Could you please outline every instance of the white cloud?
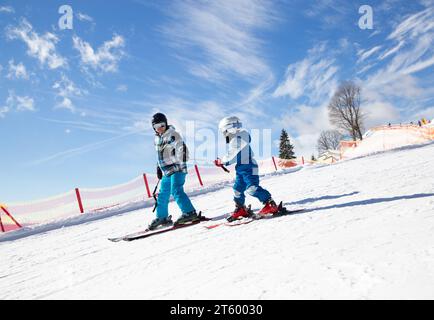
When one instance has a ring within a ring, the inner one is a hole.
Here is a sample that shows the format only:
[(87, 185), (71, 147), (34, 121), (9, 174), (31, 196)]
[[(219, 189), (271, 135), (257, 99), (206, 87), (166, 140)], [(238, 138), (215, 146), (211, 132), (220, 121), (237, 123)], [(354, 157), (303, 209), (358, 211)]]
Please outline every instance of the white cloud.
[(298, 134), (302, 135), (319, 134), (320, 130), (330, 129), (331, 125), (330, 125), (328, 117), (328, 101), (319, 106), (300, 105), (294, 108), (295, 112), (290, 115), (288, 115), (281, 121), (285, 121), (292, 128), (296, 130)]
[(317, 152), (316, 150), (317, 140), (321, 131), (330, 129), (331, 125), (329, 122), (327, 106), (338, 85), (338, 73), (339, 69), (334, 56), (338, 51), (329, 50), (327, 43), (320, 43), (309, 51), (303, 60), (290, 64), (287, 69), (284, 79), (274, 92), (273, 97), (288, 97), (294, 100), (290, 104), (291, 106), (286, 113), (282, 114), (275, 123), (292, 132), (296, 155), (300, 156), (309, 157)]
[(162, 97), (157, 99), (154, 101), (148, 101), (150, 100), (134, 103), (144, 107), (148, 110), (145, 117), (148, 129), (152, 131), (149, 121), (152, 115), (157, 112), (164, 112), (168, 117), (170, 122), (176, 122), (176, 124), (181, 125), (187, 121), (194, 121), (199, 125), (215, 127), (216, 124), (222, 116), (222, 110), (224, 110), (223, 106), (214, 101), (190, 101), (177, 97)]
[(116, 91), (120, 92), (124, 92), (128, 91), (128, 86), (124, 84), (120, 84), (122, 85), (118, 85), (116, 89)]
[[(421, 11), (408, 16), (398, 23), (388, 37), (386, 44), (382, 44), (382, 49), (375, 52), (371, 56), (377, 55), (377, 64), (382, 63), (381, 67), (361, 81), (362, 95), (367, 101), (372, 116), (370, 122), (380, 122), (385, 123), (401, 117), (405, 120), (412, 117), (414, 113), (424, 107), (414, 100), (432, 97), (434, 91), (430, 83), (426, 83), (427, 78), (420, 78), (417, 73), (432, 67), (434, 63), (434, 6)], [(371, 64), (369, 68), (375, 66)]]
[(381, 101), (377, 101), (367, 102), (362, 105), (362, 110), (365, 115), (365, 125), (366, 129), (376, 126), (380, 125), (384, 125), (388, 123), (394, 123), (400, 119), (400, 111), (389, 102)]
[(402, 70), (402, 73), (406, 74), (410, 74), (415, 73), (419, 71), (423, 70), (433, 65), (434, 65), (434, 54), (433, 56), (425, 60), (421, 61), (419, 61), (408, 67)]
[(254, 31), (271, 27), (278, 18), (272, 2), (255, 0), (251, 1), (244, 0), (238, 1), (223, 0), (206, 2), (190, 1), (178, 2), (170, 8), (169, 14), (172, 18), (169, 24), (160, 29), (168, 37), (172, 46), (179, 50), (179, 57), (186, 62), (191, 74), (213, 82), (219, 82), (235, 75), (248, 80), (265, 75), (266, 79), (269, 75), (270, 71), (262, 55), (263, 43), (256, 35)]
[(192, 61), (191, 61), (184, 59), (187, 64), (189, 64), (189, 72), (193, 75), (211, 82), (217, 83), (225, 80), (224, 76), (222, 75), (221, 71), (216, 68), (202, 64), (196, 64)]
[(395, 53), (406, 43), (403, 41), (399, 41), (399, 43), (395, 46), (393, 48), (389, 49), (380, 56), (379, 59), (382, 60)]
[(342, 50), (347, 50), (350, 46), (351, 45), (349, 40), (346, 38), (341, 38), (339, 41), (339, 46), (341, 49)]
[(386, 68), (382, 68), (379, 73), (400, 74), (411, 74), (426, 69), (434, 64), (434, 7), (430, 7), (420, 12), (411, 15), (407, 17), (395, 27), (393, 31), (388, 35), (386, 44), (379, 45), (365, 51), (359, 51), (359, 63), (369, 57), (378, 55), (371, 60), (379, 63), (388, 57), (392, 58)]
[[(375, 45), (367, 50), (359, 50), (357, 56), (359, 63), (369, 61), (357, 74), (365, 73), (370, 69), (376, 67), (375, 72), (368, 73), (364, 79), (354, 79), (362, 86), (362, 108), (366, 115), (365, 128), (381, 124), (415, 118), (414, 114), (430, 113), (430, 109), (424, 108), (422, 102), (433, 96), (434, 92), (428, 78), (418, 78), (417, 73), (431, 68), (434, 64), (434, 6), (406, 17), (401, 22), (397, 24), (384, 43)], [(327, 104), (320, 105), (321, 99), (327, 102), (331, 100), (325, 93), (329, 90), (324, 90), (317, 100), (308, 96), (323, 88), (315, 82), (315, 75), (325, 75), (332, 66), (336, 68), (334, 58), (320, 46), (316, 46), (303, 60), (293, 63), (288, 67), (285, 78), (274, 92), (275, 97), (287, 96), (297, 101), (291, 103), (291, 110), (283, 116), (279, 124), (286, 124), (294, 136), (297, 149), (307, 153), (316, 144), (316, 140), (320, 131), (328, 128)], [(337, 70), (331, 69), (328, 83), (337, 83)], [(306, 100), (310, 103), (303, 104)]]
[(416, 120), (416, 119), (419, 120), (423, 118), (427, 119), (428, 120), (433, 120), (434, 122), (434, 106), (426, 108), (425, 108), (414, 115), (413, 119)]
[(26, 96), (20, 96), (16, 95), (14, 91), (10, 90), (4, 106), (0, 106), (0, 118), (4, 118), (6, 113), (13, 111), (21, 112), (22, 111), (35, 111), (34, 100), (33, 98)]
[(434, 0), (420, 0), (421, 4), (425, 6), (426, 7), (433, 7), (434, 5)]
[(34, 166), (42, 164), (48, 162), (54, 161), (56, 160), (61, 162), (69, 158), (73, 157), (89, 152), (102, 148), (106, 146), (114, 141), (124, 138), (131, 135), (136, 134), (135, 132), (128, 132), (103, 140), (78, 147), (69, 149), (34, 161), (28, 163), (26, 164), (30, 166)]
[(388, 36), (388, 39), (400, 40), (407, 39), (415, 39), (419, 36), (428, 32), (433, 31), (434, 27), (434, 21), (432, 20), (434, 12), (434, 7), (430, 7), (422, 11), (412, 15), (407, 18), (397, 26), (393, 32)]
[(55, 108), (58, 109), (66, 109), (72, 112), (75, 112), (75, 107), (72, 102), (70, 98), (66, 97), (63, 97), (61, 102), (58, 104), (57, 104)]
[(337, 76), (338, 68), (335, 63), (335, 59), (327, 56), (325, 44), (321, 44), (308, 52), (308, 56), (304, 59), (298, 62), (289, 65), (285, 75), (285, 79), (276, 89), (273, 94), (274, 97), (290, 96), (293, 99), (297, 99), (303, 96), (308, 98), (311, 103), (317, 103), (332, 96), (337, 85)]
[(398, 73), (411, 74), (426, 69), (434, 64), (434, 7), (430, 7), (422, 11), (409, 16), (395, 27), (394, 31), (390, 33), (387, 39), (393, 42), (393, 46), (380, 55), (380, 60), (390, 56), (394, 56), (392, 60), (385, 71), (391, 73)]
[(346, 18), (352, 15), (352, 7), (348, 5), (348, 1), (344, 0), (312, 0), (306, 2), (309, 7), (305, 10), (299, 13), (306, 15), (309, 18), (315, 19), (315, 24), (320, 26), (324, 30), (337, 27), (341, 27), (343, 23)]
[(89, 22), (93, 23), (94, 21), (94, 19), (88, 15), (80, 12), (79, 12), (74, 16), (76, 16), (78, 20), (83, 21)]
[[(119, 132), (118, 128), (114, 126), (114, 123), (109, 123), (104, 119), (101, 120), (100, 123), (95, 122), (75, 121), (68, 121), (55, 119), (45, 118), (39, 118), (42, 120), (55, 123), (62, 124), (70, 128), (72, 128), (87, 131), (103, 133), (118, 134)], [(82, 111), (79, 116), (85, 117), (87, 115)]]
[(42, 65), (47, 64), (50, 69), (56, 69), (60, 67), (65, 67), (67, 63), (66, 59), (59, 55), (56, 49), (56, 45), (59, 40), (54, 34), (48, 32), (41, 36), (33, 30), (32, 26), (26, 19), (22, 19), (20, 25), (16, 27), (7, 27), (7, 37), (10, 39), (19, 39), (26, 43), (27, 47), (28, 47), (27, 54), (32, 57), (37, 58)]
[(34, 99), (27, 96), (22, 96), (24, 97), (18, 96), (16, 96), (16, 110), (19, 111), (35, 111), (34, 104)]
[(362, 63), (361, 62), (368, 58), (376, 52), (380, 50), (381, 48), (381, 46), (376, 46), (372, 48), (367, 50), (361, 50), (358, 52), (359, 58), (358, 63)]
[(359, 75), (366, 72), (368, 70), (372, 68), (373, 66), (374, 68), (375, 63), (371, 63), (369, 64), (365, 64), (361, 69), (357, 70), (357, 75)]
[(80, 52), (81, 61), (84, 66), (89, 66), (95, 70), (105, 72), (116, 72), (118, 68), (118, 64), (119, 62), (125, 54), (122, 49), (125, 45), (125, 41), (123, 37), (119, 35), (114, 35), (112, 40), (107, 41), (95, 51), (89, 43), (84, 41), (77, 36), (73, 37), (74, 48)]
[(57, 96), (60, 101), (55, 107), (55, 109), (66, 109), (72, 112), (76, 112), (76, 108), (71, 99), (82, 96), (88, 92), (78, 89), (75, 84), (63, 74), (61, 80), (55, 82), (52, 88), (57, 91)]
[(303, 90), (306, 83), (306, 80), (310, 63), (306, 58), (302, 61), (289, 65), (286, 71), (285, 78), (284, 82), (278, 86), (273, 95), (273, 96), (278, 97), (287, 95), (294, 99), (298, 98), (303, 94)]
[(9, 111), (9, 108), (6, 106), (0, 106), (0, 118), (4, 118)]
[(305, 14), (309, 17), (316, 17), (320, 15), (324, 17), (325, 19), (324, 12), (329, 12), (331, 11), (335, 13), (344, 14), (348, 13), (349, 9), (348, 9), (342, 4), (346, 3), (341, 0), (314, 0), (309, 2), (310, 6), (310, 7), (304, 11), (304, 15)]
[(274, 83), (274, 79), (275, 78), (271, 77), (268, 79), (256, 86), (251, 89), (243, 100), (240, 104), (240, 106), (244, 106), (255, 103), (256, 101), (261, 100), (264, 95), (271, 87)]
[(419, 87), (417, 79), (409, 75), (382, 70), (372, 75), (371, 75), (361, 82), (361, 85), (363, 89), (363, 95), (371, 100), (387, 101), (394, 98), (411, 99), (419, 95), (423, 94), (423, 90)]
[(288, 112), (282, 115), (275, 123), (282, 128), (289, 129), (290, 132), (293, 132), (293, 136), (291, 140), (294, 143), (296, 156), (310, 157), (310, 155), (317, 153), (316, 147), (318, 138), (321, 132), (321, 131), (331, 129), (328, 116), (328, 111), (327, 107), (328, 103), (324, 103), (319, 106), (300, 105), (293, 108), (292, 112)]
[(375, 36), (380, 34), (381, 33), (382, 33), (381, 29), (378, 28), (372, 32), (369, 36), (369, 38), (371, 38)]
[(14, 13), (15, 11), (13, 7), (9, 6), (0, 6), (0, 13)]
[(26, 68), (23, 64), (23, 63), (16, 64), (15, 65), (14, 60), (10, 60), (9, 63), (9, 72), (7, 76), (8, 79), (23, 79), (27, 80), (29, 79), (29, 75), (27, 72)]
[[(422, 59), (428, 59), (424, 61), (429, 61), (434, 55), (434, 51), (432, 46), (434, 46), (434, 39), (430, 36), (426, 35), (421, 37), (406, 50), (402, 50), (398, 53), (397, 53), (388, 66), (387, 71), (397, 73), (404, 72), (404, 70), (411, 70), (414, 65), (418, 64), (424, 60)], [(425, 68), (430, 66), (432, 64), (428, 64)], [(422, 69), (416, 68), (418, 72)]]

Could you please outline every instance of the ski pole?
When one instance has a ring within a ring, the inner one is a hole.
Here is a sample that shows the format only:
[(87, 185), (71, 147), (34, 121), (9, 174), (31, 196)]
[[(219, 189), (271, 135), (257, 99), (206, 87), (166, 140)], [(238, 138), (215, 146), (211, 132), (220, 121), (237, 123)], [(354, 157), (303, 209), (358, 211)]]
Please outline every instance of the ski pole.
[(157, 199), (156, 192), (159, 184), (161, 180), (159, 179), (156, 186), (155, 187), (153, 193), (153, 197), (155, 201), (155, 204), (152, 212), (155, 212), (156, 209), (158, 204)]
[[(225, 172), (230, 173), (230, 172), (221, 162), (221, 160), (219, 165), (217, 161), (218, 160), (215, 160), (214, 163), (216, 166), (222, 168)], [(218, 157), (217, 159), (220, 160)]]
[[(230, 173), (230, 172), (222, 163), (221, 165), (221, 161), (219, 165), (218, 165), (216, 161), (215, 163), (217, 166), (222, 168), (225, 172)], [(217, 158), (217, 159), (221, 160), (218, 158)]]
[(220, 166), (225, 172), (230, 173), (230, 171), (223, 165)]
[[(210, 162), (209, 159), (197, 158), (192, 159), (190, 160), (198, 161), (202, 161), (208, 163)], [(230, 170), (229, 170), (223, 165), (218, 166), (221, 167), (225, 172), (230, 173)]]

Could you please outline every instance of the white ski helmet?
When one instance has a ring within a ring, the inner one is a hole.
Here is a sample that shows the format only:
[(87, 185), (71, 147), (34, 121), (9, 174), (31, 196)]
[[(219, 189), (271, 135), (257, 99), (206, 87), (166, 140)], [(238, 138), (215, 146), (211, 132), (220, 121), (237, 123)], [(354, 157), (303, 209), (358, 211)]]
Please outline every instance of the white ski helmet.
[(242, 126), (242, 124), (239, 118), (235, 116), (229, 116), (231, 117), (226, 117), (221, 120), (219, 124), (219, 130), (226, 136), (229, 134), (235, 134)]

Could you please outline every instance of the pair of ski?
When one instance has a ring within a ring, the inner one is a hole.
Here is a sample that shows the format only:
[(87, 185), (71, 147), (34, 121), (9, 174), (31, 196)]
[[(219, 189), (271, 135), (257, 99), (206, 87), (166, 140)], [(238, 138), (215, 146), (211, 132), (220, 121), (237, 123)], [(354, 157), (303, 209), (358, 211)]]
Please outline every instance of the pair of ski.
[(126, 241), (134, 241), (134, 240), (146, 238), (155, 235), (160, 234), (179, 229), (198, 224), (198, 223), (211, 220), (210, 218), (207, 218), (203, 216), (201, 211), (198, 215), (199, 219), (194, 221), (180, 224), (176, 224), (171, 226), (161, 228), (153, 230), (148, 229), (134, 233), (119, 237), (111, 238), (107, 239), (113, 242)]
[(227, 226), (231, 227), (238, 226), (251, 223), (257, 220), (268, 219), (299, 213), (306, 209), (301, 209), (289, 210), (284, 207), (282, 202), (280, 202), (277, 213), (271, 214), (267, 214), (263, 215), (255, 212), (259, 210), (251, 211), (250, 206), (248, 208), (250, 215), (246, 217), (232, 221), (225, 221), (210, 225), (206, 225), (205, 228), (210, 229), (214, 229), (221, 226)]
[[(211, 221), (216, 219), (204, 217), (200, 211), (199, 216), (200, 219), (192, 222), (181, 224), (171, 226), (160, 229), (152, 230), (147, 230), (141, 231), (123, 236), (114, 238), (109, 238), (109, 240), (113, 242), (126, 241), (132, 241), (149, 237), (156, 235), (165, 233), (187, 227), (195, 225), (205, 221)], [(235, 220), (231, 222), (225, 221), (205, 226), (206, 229), (214, 229), (221, 226), (230, 226), (230, 227), (242, 225), (250, 223), (257, 220), (274, 218), (287, 215), (294, 214), (304, 211), (304, 209), (288, 210), (284, 207), (283, 208), (282, 201), (279, 205), (279, 209), (277, 213), (273, 214), (266, 215), (262, 215), (252, 212), (251, 216), (244, 218)]]

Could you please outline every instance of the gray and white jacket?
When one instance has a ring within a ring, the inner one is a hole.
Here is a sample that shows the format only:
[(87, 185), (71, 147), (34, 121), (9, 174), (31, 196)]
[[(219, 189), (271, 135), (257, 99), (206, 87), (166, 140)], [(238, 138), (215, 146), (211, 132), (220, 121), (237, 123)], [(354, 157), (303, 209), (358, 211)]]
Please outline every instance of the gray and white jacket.
[(187, 173), (187, 163), (189, 155), (188, 149), (183, 140), (181, 136), (175, 129), (173, 126), (169, 125), (167, 129), (161, 136), (156, 134), (154, 143), (157, 152), (158, 160), (158, 165), (162, 171), (165, 176), (169, 176), (177, 172), (182, 172)]

